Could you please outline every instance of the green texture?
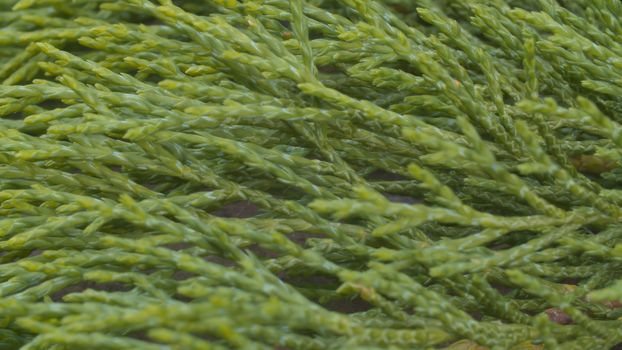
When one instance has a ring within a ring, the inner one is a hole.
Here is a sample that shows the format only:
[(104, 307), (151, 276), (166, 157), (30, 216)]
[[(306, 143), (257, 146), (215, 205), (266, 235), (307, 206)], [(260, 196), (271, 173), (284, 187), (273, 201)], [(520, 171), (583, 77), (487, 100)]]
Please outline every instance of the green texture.
[(0, 349), (49, 350), (98, 349), (286, 349), (607, 350), (622, 342), (622, 3), (618, 0), (47, 0), (0, 0)]

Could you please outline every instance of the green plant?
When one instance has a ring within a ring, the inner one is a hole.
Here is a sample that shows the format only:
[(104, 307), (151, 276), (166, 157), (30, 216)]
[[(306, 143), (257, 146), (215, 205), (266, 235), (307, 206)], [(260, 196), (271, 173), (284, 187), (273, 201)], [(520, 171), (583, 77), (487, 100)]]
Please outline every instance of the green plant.
[(374, 0), (118, 0), (0, 0), (0, 349), (46, 349), (608, 349), (622, 341), (622, 224), (622, 165), (622, 3), (617, 0)]

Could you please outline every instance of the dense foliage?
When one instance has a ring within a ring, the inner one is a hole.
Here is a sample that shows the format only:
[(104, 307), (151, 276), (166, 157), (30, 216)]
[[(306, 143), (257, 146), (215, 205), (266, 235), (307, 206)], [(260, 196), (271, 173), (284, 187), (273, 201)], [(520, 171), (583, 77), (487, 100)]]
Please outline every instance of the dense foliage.
[(0, 349), (6, 349), (511, 349), (609, 349), (622, 341), (622, 93), (622, 3), (618, 0), (37, 0), (0, 0)]

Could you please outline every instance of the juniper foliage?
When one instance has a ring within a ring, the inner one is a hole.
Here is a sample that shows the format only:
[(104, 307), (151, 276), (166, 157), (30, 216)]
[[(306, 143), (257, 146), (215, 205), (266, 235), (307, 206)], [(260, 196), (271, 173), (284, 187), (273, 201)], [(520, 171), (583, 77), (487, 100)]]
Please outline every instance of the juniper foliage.
[(622, 139), (622, 3), (617, 0), (178, 0), (0, 0), (0, 349), (454, 349), (609, 349), (622, 341)]

